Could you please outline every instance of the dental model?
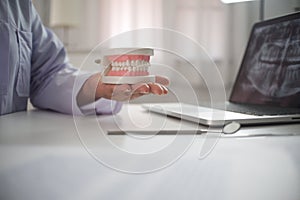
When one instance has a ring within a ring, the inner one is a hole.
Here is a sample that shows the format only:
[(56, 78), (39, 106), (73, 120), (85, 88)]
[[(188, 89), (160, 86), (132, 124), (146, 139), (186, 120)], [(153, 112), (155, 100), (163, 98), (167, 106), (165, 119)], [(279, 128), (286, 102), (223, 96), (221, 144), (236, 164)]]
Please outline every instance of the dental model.
[(153, 56), (153, 49), (147, 48), (118, 48), (114, 49), (109, 49), (105, 54), (102, 61), (102, 65), (104, 66), (104, 73), (102, 79), (102, 83), (113, 84), (133, 84), (140, 83), (155, 82), (155, 76), (149, 74), (150, 62), (150, 56)]

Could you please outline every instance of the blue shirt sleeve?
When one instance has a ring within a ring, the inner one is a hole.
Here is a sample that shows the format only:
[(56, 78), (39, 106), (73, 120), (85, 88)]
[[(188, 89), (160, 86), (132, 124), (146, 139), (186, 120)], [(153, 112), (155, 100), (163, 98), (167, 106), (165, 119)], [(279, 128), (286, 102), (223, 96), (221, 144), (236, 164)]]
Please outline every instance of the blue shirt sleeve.
[(102, 114), (117, 113), (121, 108), (121, 103), (103, 99), (98, 100), (95, 104), (87, 105), (79, 108), (76, 101), (76, 97), (81, 87), (91, 74), (83, 74), (71, 66), (69, 62), (63, 45), (53, 32), (45, 27), (42, 23), (34, 7), (31, 5), (31, 17), (32, 47), (31, 70), (30, 95), (31, 103), (36, 107), (44, 109), (49, 109), (60, 112), (70, 114), (91, 114), (96, 112), (96, 114)]

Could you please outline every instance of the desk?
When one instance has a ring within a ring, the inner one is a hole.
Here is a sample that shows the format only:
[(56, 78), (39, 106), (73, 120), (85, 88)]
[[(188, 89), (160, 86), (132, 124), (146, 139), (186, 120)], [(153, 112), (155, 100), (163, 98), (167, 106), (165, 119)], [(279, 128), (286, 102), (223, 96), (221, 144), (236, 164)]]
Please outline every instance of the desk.
[[(154, 128), (175, 129), (179, 126), (185, 130), (196, 128), (194, 124), (154, 114), (147, 113), (138, 105), (128, 105), (116, 116), (105, 116), (76, 118), (76, 128), (73, 117), (51, 112), (35, 110), (7, 115), (0, 117), (0, 199), (10, 200), (71, 199), (99, 200), (107, 199), (111, 200), (124, 199), (190, 199), (212, 199), (233, 200), (237, 199), (262, 200), (300, 200), (300, 136), (246, 137), (239, 137), (247, 134), (286, 133), (300, 133), (300, 124), (270, 126), (250, 127), (242, 128), (235, 136), (221, 137), (210, 153), (204, 159), (199, 159), (200, 146), (206, 141), (215, 140), (214, 136), (208, 139), (206, 134), (197, 135), (189, 134), (148, 136), (116, 135), (110, 136), (99, 134), (99, 125), (105, 130), (118, 128), (130, 130), (137, 126), (141, 129)], [(106, 138), (117, 147), (139, 157), (135, 160), (112, 149), (112, 145), (108, 145)], [(183, 152), (178, 152), (178, 157), (171, 155), (173, 151), (163, 152), (164, 147), (171, 146), (172, 142), (176, 142), (177, 149), (182, 148)], [(158, 154), (148, 160), (142, 159), (156, 150)], [(150, 164), (151, 159), (163, 164), (162, 169), (158, 169), (160, 165)], [(127, 170), (142, 172), (137, 174), (121, 172)], [(156, 171), (143, 174), (143, 170), (150, 170), (156, 167)], [(107, 160), (110, 166), (105, 166)], [(97, 159), (98, 154), (102, 159)], [(172, 161), (171, 157), (177, 158)]]

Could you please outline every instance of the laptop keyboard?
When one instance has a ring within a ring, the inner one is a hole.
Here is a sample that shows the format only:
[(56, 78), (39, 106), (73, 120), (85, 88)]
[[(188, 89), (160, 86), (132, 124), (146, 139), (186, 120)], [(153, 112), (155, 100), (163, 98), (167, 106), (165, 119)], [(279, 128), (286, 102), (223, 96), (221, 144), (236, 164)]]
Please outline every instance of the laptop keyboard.
[(241, 113), (246, 114), (262, 116), (263, 115), (281, 115), (296, 114), (300, 114), (300, 109), (296, 108), (286, 108), (272, 107), (268, 107), (256, 105), (244, 105), (233, 103), (229, 103), (226, 105), (226, 109), (229, 111)]

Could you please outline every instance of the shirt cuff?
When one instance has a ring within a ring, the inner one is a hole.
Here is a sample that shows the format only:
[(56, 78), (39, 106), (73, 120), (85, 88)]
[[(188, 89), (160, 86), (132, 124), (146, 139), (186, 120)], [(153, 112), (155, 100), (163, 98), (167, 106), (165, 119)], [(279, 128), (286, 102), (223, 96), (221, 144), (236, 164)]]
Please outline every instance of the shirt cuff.
[(77, 76), (74, 89), (73, 94), (75, 94), (73, 98), (73, 114), (80, 115), (93, 115), (110, 114), (114, 114), (118, 113), (121, 109), (122, 108), (122, 104), (123, 103), (112, 100), (102, 98), (92, 103), (85, 105), (79, 107), (77, 102), (77, 98), (76, 98), (79, 92), (83, 85), (86, 81), (92, 74), (82, 74)]
[(85, 105), (80, 107), (81, 112), (85, 115), (93, 115), (110, 114), (114, 114), (118, 113), (121, 109), (122, 107), (122, 103), (120, 102), (115, 101), (106, 99), (100, 99), (95, 102)]

